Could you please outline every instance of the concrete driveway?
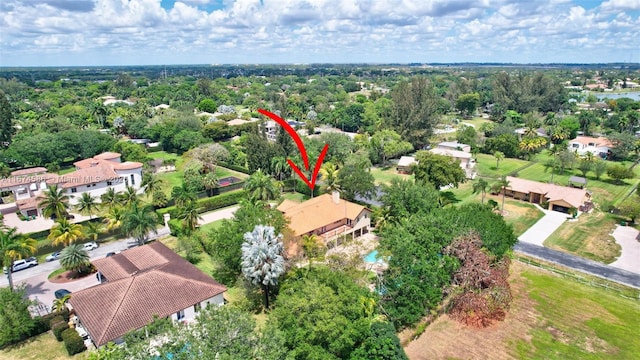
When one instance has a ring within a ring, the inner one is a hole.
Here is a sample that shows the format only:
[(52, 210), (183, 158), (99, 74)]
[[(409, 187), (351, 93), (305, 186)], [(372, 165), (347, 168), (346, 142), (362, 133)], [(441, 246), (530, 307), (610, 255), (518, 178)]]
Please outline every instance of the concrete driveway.
[(64, 283), (53, 283), (47, 280), (48, 274), (46, 273), (30, 278), (28, 282), (25, 282), (26, 288), (26, 293), (32, 301), (34, 300), (50, 309), (55, 298), (54, 294), (55, 290), (64, 289), (68, 290), (72, 293), (100, 284), (99, 283), (96, 278), (95, 274), (91, 274), (81, 279), (75, 281)]
[(539, 246), (543, 246), (544, 241), (568, 219), (569, 215), (555, 211), (546, 210), (538, 208), (546, 214), (518, 238), (519, 241)]
[[(4, 215), (3, 222), (8, 227), (13, 227), (17, 228), (17, 232), (24, 234), (46, 230), (48, 230), (56, 223), (52, 220), (39, 216), (32, 220), (24, 221), (19, 219), (16, 213), (9, 213)], [(71, 214), (75, 217), (70, 221), (73, 223), (89, 220), (89, 217), (77, 214)]]
[(609, 265), (612, 266), (639, 274), (640, 274), (640, 243), (637, 239), (639, 231), (632, 227), (616, 225), (616, 227), (612, 234), (616, 241), (621, 247), (621, 255), (617, 260)]

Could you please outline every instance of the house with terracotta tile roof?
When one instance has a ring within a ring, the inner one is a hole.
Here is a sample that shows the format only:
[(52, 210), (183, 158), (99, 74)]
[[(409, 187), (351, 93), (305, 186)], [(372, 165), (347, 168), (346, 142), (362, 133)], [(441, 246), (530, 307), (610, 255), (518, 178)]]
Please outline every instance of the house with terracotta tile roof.
[(138, 190), (142, 182), (142, 163), (129, 161), (121, 162), (121, 154), (113, 152), (106, 152), (89, 159), (80, 160), (74, 163), (76, 171), (62, 175), (47, 173), (46, 168), (40, 167), (13, 171), (10, 176), (0, 180), (0, 191), (12, 191), (17, 207), (2, 209), (6, 212), (13, 212), (18, 210), (25, 216), (38, 216), (42, 215), (38, 199), (49, 186), (54, 185), (64, 189), (70, 197), (70, 205), (76, 204), (85, 192), (99, 198), (103, 194), (111, 187), (117, 192), (126, 190), (127, 186), (131, 186)]
[(609, 155), (613, 145), (607, 138), (603, 137), (577, 136), (576, 138), (568, 142), (568, 148), (573, 151), (577, 151), (578, 155), (583, 156), (589, 153), (602, 158), (607, 158)]
[(159, 318), (170, 318), (175, 321), (192, 321), (200, 310), (207, 306), (224, 305), (225, 287), (168, 248), (159, 241), (146, 245), (126, 250), (112, 256), (92, 261), (104, 281), (100, 284), (71, 294), (69, 302), (76, 316), (75, 321), (79, 331), (84, 329), (94, 344), (99, 347), (109, 342), (122, 343), (123, 337), (127, 332), (141, 328), (152, 322), (155, 316)]
[(341, 199), (337, 191), (330, 194), (324, 194), (300, 203), (286, 199), (277, 207), (290, 221), (289, 227), (296, 237), (314, 234), (322, 237), (327, 245), (332, 245), (331, 241), (336, 240), (343, 236), (359, 237), (369, 232), (371, 227), (371, 210), (361, 205)]
[(512, 197), (516, 199), (538, 204), (547, 204), (546, 209), (567, 213), (569, 213), (572, 207), (581, 211), (589, 211), (592, 207), (590, 195), (586, 189), (539, 182), (508, 176), (506, 178), (509, 182), (509, 186), (503, 190), (506, 196)]

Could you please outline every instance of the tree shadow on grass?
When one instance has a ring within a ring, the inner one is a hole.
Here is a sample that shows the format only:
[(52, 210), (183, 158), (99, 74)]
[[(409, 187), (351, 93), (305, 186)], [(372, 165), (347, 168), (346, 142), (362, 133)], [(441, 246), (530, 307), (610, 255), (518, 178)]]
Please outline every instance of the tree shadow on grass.
[(443, 206), (460, 202), (460, 201), (452, 191), (441, 191), (440, 194), (440, 200)]

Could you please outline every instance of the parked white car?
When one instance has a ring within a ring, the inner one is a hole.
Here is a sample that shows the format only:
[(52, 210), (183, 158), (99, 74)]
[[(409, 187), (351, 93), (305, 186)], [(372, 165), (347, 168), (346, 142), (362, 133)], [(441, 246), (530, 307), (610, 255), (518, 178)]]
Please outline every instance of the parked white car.
[[(20, 259), (13, 262), (12, 268), (12, 272), (14, 272), (26, 269), (38, 265), (38, 260), (34, 257), (29, 257), (31, 258), (24, 259)], [(5, 275), (8, 271), (8, 270), (5, 266), (4, 271)]]
[(84, 250), (89, 251), (91, 251), (98, 248), (98, 244), (95, 242), (88, 242), (83, 245)]

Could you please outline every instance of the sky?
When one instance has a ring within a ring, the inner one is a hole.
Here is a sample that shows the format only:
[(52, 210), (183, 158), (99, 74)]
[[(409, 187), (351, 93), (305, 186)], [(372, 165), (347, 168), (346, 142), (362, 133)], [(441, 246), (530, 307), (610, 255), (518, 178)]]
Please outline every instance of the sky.
[(640, 62), (640, 0), (304, 0), (0, 0), (0, 66), (95, 66), (120, 65), (223, 64), (308, 63), (447, 63), (470, 62), (533, 63), (577, 63)]

